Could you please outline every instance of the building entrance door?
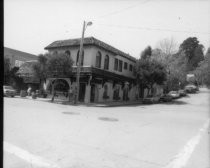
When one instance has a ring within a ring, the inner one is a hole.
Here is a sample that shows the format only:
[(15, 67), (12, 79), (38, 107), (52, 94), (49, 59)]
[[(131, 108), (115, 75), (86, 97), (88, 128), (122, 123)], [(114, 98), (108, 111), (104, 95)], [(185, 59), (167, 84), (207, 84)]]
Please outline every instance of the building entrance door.
[(128, 88), (125, 88), (123, 91), (123, 100), (126, 101), (129, 99), (128, 96)]
[(80, 102), (84, 102), (85, 95), (86, 85), (85, 83), (80, 83), (79, 94), (79, 100)]

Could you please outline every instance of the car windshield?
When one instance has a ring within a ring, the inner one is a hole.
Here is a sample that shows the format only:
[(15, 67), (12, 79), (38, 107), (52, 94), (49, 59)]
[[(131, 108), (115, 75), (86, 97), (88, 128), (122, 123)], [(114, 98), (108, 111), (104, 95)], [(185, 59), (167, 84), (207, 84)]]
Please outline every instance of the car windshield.
[(4, 86), (4, 89), (14, 89), (10, 86)]
[(185, 87), (196, 87), (193, 85), (188, 85)]
[(176, 94), (178, 92), (174, 91), (172, 91), (168, 93), (172, 94)]

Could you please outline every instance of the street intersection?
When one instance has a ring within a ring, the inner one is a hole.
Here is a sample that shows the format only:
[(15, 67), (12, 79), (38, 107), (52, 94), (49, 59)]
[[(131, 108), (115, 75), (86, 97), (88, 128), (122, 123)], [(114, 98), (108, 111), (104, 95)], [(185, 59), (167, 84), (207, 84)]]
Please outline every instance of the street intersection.
[(4, 168), (33, 167), (33, 168), (46, 167), (73, 168), (149, 168), (210, 168), (209, 123), (209, 89), (201, 88), (199, 92), (177, 100), (171, 103), (148, 105), (134, 105), (118, 107), (88, 107), (84, 105), (76, 106), (66, 105), (26, 99), (14, 98), (4, 98)]

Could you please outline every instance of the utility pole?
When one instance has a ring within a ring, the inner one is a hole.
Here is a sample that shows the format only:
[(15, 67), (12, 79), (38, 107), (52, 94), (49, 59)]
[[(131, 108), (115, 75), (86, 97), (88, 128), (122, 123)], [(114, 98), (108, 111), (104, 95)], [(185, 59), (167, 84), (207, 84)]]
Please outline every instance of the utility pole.
[(79, 96), (80, 80), (80, 76), (81, 64), (81, 60), (83, 52), (83, 46), (84, 36), (85, 30), (87, 26), (92, 25), (92, 22), (90, 22), (86, 23), (85, 20), (83, 23), (82, 36), (80, 43), (79, 56), (77, 64), (77, 68), (76, 81), (75, 96), (74, 104), (77, 104)]

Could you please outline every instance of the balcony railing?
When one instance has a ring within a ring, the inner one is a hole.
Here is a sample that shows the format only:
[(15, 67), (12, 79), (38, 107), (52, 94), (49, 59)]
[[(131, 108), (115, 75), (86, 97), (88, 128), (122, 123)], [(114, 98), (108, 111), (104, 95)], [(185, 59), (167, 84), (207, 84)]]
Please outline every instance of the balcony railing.
[[(47, 76), (54, 76), (54, 77), (56, 76), (61, 77), (65, 77), (69, 75), (64, 74), (62, 67), (58, 67), (60, 68), (55, 68), (57, 69), (53, 71), (47, 72)], [(84, 66), (80, 68), (80, 72), (83, 73), (88, 73), (92, 72), (92, 67), (88, 66)], [(72, 72), (68, 74), (70, 75), (73, 74), (71, 75), (75, 75), (77, 71), (77, 66), (73, 66), (72, 68)]]
[[(93, 74), (94, 75), (100, 76), (103, 77), (101, 78), (106, 77), (118, 80), (125, 80), (127, 81), (131, 79), (131, 80), (135, 79), (133, 77), (129, 77), (118, 74), (102, 69), (94, 67), (88, 66), (82, 66), (80, 70), (81, 75)], [(48, 72), (47, 75), (49, 77), (63, 77), (76, 76), (77, 70), (77, 66), (73, 66), (72, 68), (72, 72), (67, 75), (63, 73), (62, 69), (61, 71), (62, 66), (61, 68), (57, 68), (56, 70), (52, 72)]]
[[(80, 67), (80, 72), (92, 72), (92, 67), (88, 66), (84, 66)], [(73, 68), (72, 72), (77, 72), (77, 66), (73, 66)]]

